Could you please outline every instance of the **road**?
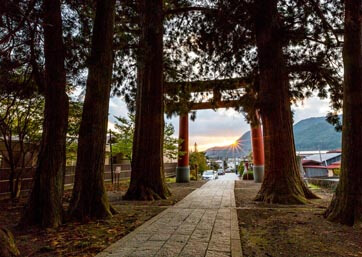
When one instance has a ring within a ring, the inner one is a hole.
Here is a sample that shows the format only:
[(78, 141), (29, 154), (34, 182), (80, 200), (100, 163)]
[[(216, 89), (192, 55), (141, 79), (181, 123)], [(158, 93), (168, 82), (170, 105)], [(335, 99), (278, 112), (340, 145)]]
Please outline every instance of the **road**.
[(225, 173), (225, 175), (219, 175), (218, 178), (220, 180), (239, 180), (239, 178), (237, 174), (233, 173)]

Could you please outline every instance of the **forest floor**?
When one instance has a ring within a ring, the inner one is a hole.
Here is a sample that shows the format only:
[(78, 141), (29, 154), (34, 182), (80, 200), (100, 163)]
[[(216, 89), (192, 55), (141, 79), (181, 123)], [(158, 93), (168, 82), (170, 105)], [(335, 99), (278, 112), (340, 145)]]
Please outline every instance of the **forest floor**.
[(355, 228), (332, 223), (323, 218), (323, 213), (330, 202), (333, 194), (331, 190), (323, 189), (313, 186), (312, 189), (322, 199), (314, 200), (306, 205), (301, 205), (291, 206), (260, 203), (253, 201), (261, 185), (250, 181), (235, 181), (235, 195), (243, 252), (243, 256), (285, 256), (302, 257), (311, 256), (316, 257), (323, 256), (327, 257), (348, 256), (362, 256), (362, 228)]
[[(83, 224), (75, 222), (69, 222), (56, 229), (52, 229), (42, 230), (34, 228), (25, 230), (19, 230), (15, 227), (19, 219), (26, 200), (25, 198), (21, 199), (18, 203), (10, 203), (6, 200), (0, 201), (0, 227), (7, 227), (13, 232), (18, 248), (21, 252), (21, 256), (53, 256), (93, 256), (121, 238), (151, 218), (182, 199), (194, 190), (202, 186), (206, 182), (202, 181), (193, 181), (188, 183), (177, 184), (170, 178), (168, 185), (173, 195), (166, 200), (150, 201), (127, 201), (121, 200), (127, 189), (129, 181), (122, 181), (118, 187), (114, 189), (112, 185), (107, 185), (110, 201), (112, 205), (118, 212), (112, 219), (100, 220)], [(71, 191), (66, 191), (65, 202), (69, 202)]]

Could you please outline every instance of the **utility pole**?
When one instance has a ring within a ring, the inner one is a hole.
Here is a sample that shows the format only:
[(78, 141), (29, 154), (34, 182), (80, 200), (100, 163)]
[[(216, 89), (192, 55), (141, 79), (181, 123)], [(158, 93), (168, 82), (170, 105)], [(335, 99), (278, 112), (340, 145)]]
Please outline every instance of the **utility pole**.
[(233, 151), (234, 163), (235, 172), (237, 175), (237, 171), (236, 162), (235, 151)]
[(114, 180), (113, 167), (113, 163), (112, 148), (112, 133), (110, 128), (109, 130), (109, 136), (110, 152), (110, 158), (111, 174), (111, 179), (113, 185)]

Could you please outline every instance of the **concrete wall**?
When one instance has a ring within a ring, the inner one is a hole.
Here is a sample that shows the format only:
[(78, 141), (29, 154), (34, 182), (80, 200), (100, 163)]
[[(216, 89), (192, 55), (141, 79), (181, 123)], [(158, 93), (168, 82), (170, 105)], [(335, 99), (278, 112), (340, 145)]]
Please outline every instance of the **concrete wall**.
[(339, 179), (337, 178), (324, 179), (320, 178), (308, 178), (307, 181), (312, 184), (316, 185), (320, 187), (332, 189), (334, 190), (337, 186), (339, 182)]

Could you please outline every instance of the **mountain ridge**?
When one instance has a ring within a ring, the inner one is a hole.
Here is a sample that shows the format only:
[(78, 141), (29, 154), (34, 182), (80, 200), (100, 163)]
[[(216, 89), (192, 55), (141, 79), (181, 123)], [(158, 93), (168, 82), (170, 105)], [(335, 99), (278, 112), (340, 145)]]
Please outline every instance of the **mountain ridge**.
[[(296, 147), (296, 151), (328, 150), (341, 148), (341, 132), (337, 132), (334, 128), (334, 126), (327, 122), (325, 116), (321, 117), (311, 117), (300, 121), (293, 125), (294, 137)], [(209, 158), (231, 158), (235, 156), (239, 157), (248, 155), (251, 149), (250, 131), (246, 131), (238, 140), (238, 147), (226, 146), (217, 146), (209, 148), (205, 152)]]

